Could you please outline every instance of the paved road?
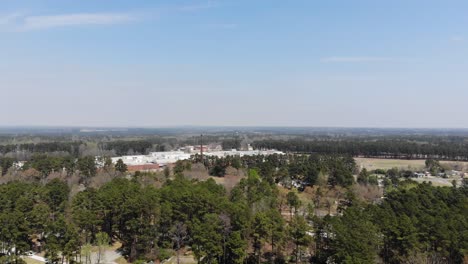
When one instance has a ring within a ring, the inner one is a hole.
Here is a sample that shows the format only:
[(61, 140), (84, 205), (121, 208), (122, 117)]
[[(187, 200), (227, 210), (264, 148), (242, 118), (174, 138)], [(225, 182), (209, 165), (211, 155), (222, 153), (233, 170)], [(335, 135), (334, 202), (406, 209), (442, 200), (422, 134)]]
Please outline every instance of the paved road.
[[(101, 259), (101, 263), (104, 264), (117, 264), (116, 260), (122, 256), (117, 252), (113, 250), (106, 250), (103, 255)], [(28, 258), (36, 260), (45, 263), (46, 261), (44, 257), (42, 257), (35, 255), (31, 255), (33, 256), (25, 256)], [(97, 263), (98, 256), (97, 252), (95, 252), (91, 254), (91, 262), (94, 263), (92, 264)]]
[(42, 262), (46, 263), (45, 258), (35, 255), (30, 255), (32, 256), (28, 256), (26, 257), (32, 259)]

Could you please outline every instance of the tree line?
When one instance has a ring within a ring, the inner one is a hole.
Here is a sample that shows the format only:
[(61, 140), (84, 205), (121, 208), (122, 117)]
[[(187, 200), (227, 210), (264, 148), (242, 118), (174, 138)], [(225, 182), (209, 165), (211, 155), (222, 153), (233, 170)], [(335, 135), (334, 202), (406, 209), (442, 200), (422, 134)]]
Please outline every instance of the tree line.
[(32, 143), (12, 144), (0, 145), (0, 154), (6, 154), (10, 152), (20, 152), (41, 153), (63, 152), (67, 152), (74, 156), (78, 156), (79, 152), (79, 147), (84, 143), (80, 141), (74, 142), (50, 142)]
[(161, 140), (117, 140), (119, 141), (102, 142), (97, 145), (102, 149), (107, 150), (111, 150), (115, 151), (116, 155), (120, 156), (127, 155), (140, 154), (142, 155), (147, 154), (151, 151), (165, 151), (166, 149)]
[(429, 158), (443, 160), (468, 160), (468, 141), (462, 139), (446, 140), (443, 138), (419, 138), (413, 139), (401, 137), (402, 138), (378, 138), (370, 140), (365, 138), (311, 139), (271, 140), (266, 140), (254, 141), (253, 146), (258, 149), (275, 149), (287, 152), (300, 153), (340, 154), (344, 154), (351, 155), (355, 157), (384, 158), (409, 159), (425, 159)]

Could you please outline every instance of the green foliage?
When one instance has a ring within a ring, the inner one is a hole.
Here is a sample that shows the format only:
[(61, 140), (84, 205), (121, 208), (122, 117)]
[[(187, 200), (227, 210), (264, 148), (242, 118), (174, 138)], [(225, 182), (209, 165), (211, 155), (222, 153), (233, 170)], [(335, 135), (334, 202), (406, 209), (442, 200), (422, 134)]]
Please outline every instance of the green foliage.
[(77, 164), (78, 169), (80, 172), (84, 177), (84, 182), (86, 186), (89, 182), (90, 178), (96, 175), (97, 171), (96, 162), (95, 163), (95, 158), (91, 156), (87, 156), (78, 159)]
[[(107, 150), (114, 150), (117, 156), (121, 156), (131, 154), (146, 154), (152, 149), (154, 144), (162, 143), (158, 140), (120, 140), (116, 141), (106, 142), (99, 143), (99, 148)], [(164, 151), (164, 149), (159, 148), (159, 146), (155, 149), (159, 151)]]
[(123, 159), (118, 159), (115, 165), (116, 172), (117, 171), (123, 173), (125, 173), (127, 170), (128, 169), (126, 164), (121, 160)]
[(172, 250), (168, 249), (159, 249), (158, 254), (158, 259), (161, 260), (166, 260), (173, 256), (173, 254)]
[[(211, 175), (222, 177), (225, 175), (227, 167), (231, 166), (237, 169), (244, 168), (248, 170), (255, 169), (263, 180), (267, 181), (269, 184), (280, 183), (284, 185), (290, 185), (291, 181), (293, 180), (302, 185), (302, 189), (306, 186), (311, 186), (316, 185), (320, 175), (328, 174), (332, 174), (330, 184), (348, 186), (353, 183), (353, 179), (352, 175), (355, 169), (355, 161), (349, 156), (344, 157), (340, 156), (310, 155), (281, 155), (276, 154), (265, 156), (261, 155), (245, 156), (229, 156), (222, 158), (211, 156), (204, 156), (203, 164), (207, 167)], [(196, 155), (191, 162), (199, 162), (200, 157)]]
[(221, 144), (223, 150), (227, 150), (238, 149), (238, 151), (241, 147), (241, 139), (237, 137), (236, 138), (230, 139), (224, 139)]
[(217, 214), (207, 214), (200, 220), (194, 219), (192, 226), (192, 236), (193, 250), (195, 255), (199, 260), (203, 258), (203, 261), (207, 263), (211, 263), (221, 256), (223, 252), (222, 243), (222, 224)]
[(1, 176), (4, 176), (13, 165), (14, 161), (12, 158), (4, 157), (0, 159)]
[(229, 166), (225, 158), (216, 158), (214, 162), (214, 164), (210, 170), (210, 175), (218, 176), (221, 177), (225, 175), (227, 166)]
[(170, 168), (166, 166), (167, 167), (165, 167), (163, 172), (164, 172), (165, 179), (169, 179), (171, 173)]
[(53, 212), (63, 212), (65, 208), (65, 204), (68, 199), (69, 191), (70, 191), (68, 186), (65, 182), (55, 179), (45, 185), (44, 190), (44, 201), (49, 207)]
[[(347, 177), (354, 172), (355, 164), (347, 157), (335, 157), (313, 155), (283, 156), (270, 157), (238, 158), (244, 168), (248, 168), (248, 174), (229, 193), (212, 179), (205, 181), (187, 180), (180, 174), (190, 166), (190, 161), (178, 163), (177, 176), (174, 180), (167, 180), (161, 187), (145, 186), (136, 180), (116, 178), (97, 189), (87, 188), (73, 195), (65, 181), (53, 180), (45, 184), (16, 182), (0, 185), (0, 244), (5, 252), (11, 252), (10, 260), (31, 248), (33, 238), (40, 238), (48, 258), (55, 261), (70, 260), (81, 253), (83, 263), (89, 263), (90, 245), (95, 244), (103, 250), (110, 242), (118, 241), (122, 243), (121, 252), (130, 261), (163, 260), (188, 245), (200, 261), (208, 263), (237, 263), (253, 262), (283, 263), (287, 261), (305, 262), (309, 260), (308, 252), (313, 252), (313, 263), (412, 263), (417, 259), (462, 263), (468, 249), (468, 188), (464, 185), (458, 188), (450, 187), (437, 187), (408, 180), (392, 183), (390, 179), (400, 172), (396, 170), (389, 170), (388, 185), (392, 187), (380, 204), (366, 205), (359, 202), (350, 191), (341, 192), (340, 209), (338, 216), (315, 217), (313, 206), (302, 205), (296, 192), (291, 191), (282, 200), (276, 181), (285, 175), (296, 175), (294, 180), (305, 179), (300, 176), (316, 170), (330, 175), (334, 183), (346, 186), (352, 183)], [(44, 168), (62, 167), (62, 160), (55, 166), (52, 158), (38, 157), (30, 164), (45, 164)], [(95, 167), (94, 159), (82, 158), (76, 164), (84, 163)], [(288, 217), (281, 214), (288, 206), (295, 214)], [(329, 186), (317, 189), (316, 195), (320, 196), (324, 188), (334, 188)], [(361, 172), (361, 180), (367, 173)], [(370, 175), (367, 183), (372, 182)]]
[(178, 160), (175, 164), (174, 169), (173, 167), (173, 172), (176, 177), (182, 177), (185, 170), (190, 170), (191, 168), (191, 163), (187, 161), (183, 160)]
[(62, 165), (64, 161), (64, 159), (55, 157), (50, 157), (44, 154), (37, 154), (32, 157), (32, 158), (26, 165), (26, 167), (31, 167), (35, 169), (41, 173), (43, 177), (47, 177), (51, 172), (60, 170), (64, 167)]
[(231, 233), (227, 242), (227, 248), (228, 250), (227, 255), (227, 259), (231, 262), (229, 263), (238, 264), (244, 263), (244, 259), (246, 258), (247, 254), (247, 242), (246, 240), (242, 238), (242, 233), (239, 231), (235, 231)]
[(379, 181), (378, 183), (378, 179), (376, 175), (370, 175), (368, 178), (368, 184), (373, 185), (378, 185)]
[[(10, 253), (16, 255), (29, 249), (29, 245), (28, 243), (29, 239), (28, 237), (30, 229), (26, 220), (26, 214), (21, 212), (15, 211), (10, 211), (8, 212), (2, 212), (0, 215), (0, 242), (3, 242), (2, 249), (6, 253)], [(16, 249), (15, 251), (12, 249)]]
[(413, 252), (425, 252), (437, 254), (456, 263), (461, 263), (468, 246), (468, 206), (468, 192), (464, 189), (434, 187), (428, 184), (422, 184), (410, 189), (402, 189), (389, 193), (387, 198), (378, 209), (375, 214), (375, 221), (384, 235), (384, 250), (382, 254), (383, 259), (391, 263), (398, 263)]
[(259, 140), (253, 142), (252, 146), (257, 149), (276, 149), (287, 152), (298, 153), (316, 153), (328, 155), (333, 155), (337, 154), (344, 155), (360, 156), (372, 158), (416, 159), (423, 159), (427, 157), (433, 157), (438, 159), (455, 160), (468, 160), (468, 142), (465, 136), (449, 136), (445, 137), (432, 135), (412, 136), (405, 136), (401, 135), (396, 137), (388, 136), (368, 136), (364, 137), (358, 136), (336, 136), (332, 137), (328, 136), (322, 136), (298, 137), (290, 140), (278, 139)]
[(66, 153), (75, 157), (79, 155), (79, 147), (84, 143), (80, 141), (66, 142), (62, 142), (56, 141), (56, 137), (54, 142), (46, 142), (32, 143), (16, 144), (0, 145), (0, 153), (4, 154), (10, 152), (18, 151), (22, 152), (37, 153), (43, 153), (62, 152)]
[(383, 169), (376, 169), (372, 172), (375, 174), (386, 175), (387, 173), (387, 171)]
[(433, 176), (437, 175), (437, 174), (445, 171), (445, 169), (443, 168), (438, 160), (431, 159), (427, 159), (425, 162), (426, 168), (430, 171)]
[(359, 174), (357, 178), (357, 181), (358, 183), (366, 185), (369, 184), (369, 177), (370, 177), (368, 172), (366, 168), (363, 168)]
[(97, 264), (101, 263), (103, 260), (103, 254), (105, 249), (109, 246), (110, 240), (110, 239), (107, 233), (101, 232), (100, 232), (96, 234), (96, 244), (98, 248), (97, 260)]
[(77, 226), (82, 234), (83, 234), (83, 238), (86, 243), (91, 243), (94, 239), (99, 227), (103, 222), (103, 205), (102, 201), (99, 197), (98, 193), (93, 189), (88, 189), (79, 193), (73, 199), (71, 207), (72, 211), (72, 217), (74, 222)]
[(312, 238), (308, 233), (311, 229), (310, 225), (306, 222), (304, 218), (296, 215), (292, 220), (289, 226), (289, 234), (295, 246), (294, 252), (294, 256), (296, 260), (296, 263), (298, 263), (301, 255), (301, 251), (303, 247), (307, 247), (312, 241)]
[(372, 222), (371, 215), (365, 212), (361, 208), (355, 207), (349, 207), (344, 213), (342, 217), (337, 218), (332, 221), (332, 227), (333, 239), (331, 244), (333, 249), (333, 252), (331, 256), (337, 263), (367, 263), (371, 264), (377, 261), (378, 250), (381, 243), (378, 229), (376, 225)]
[(290, 208), (291, 216), (292, 214), (293, 210), (293, 208), (296, 213), (298, 208), (301, 204), (301, 200), (300, 202), (299, 198), (295, 192), (291, 191), (292, 192), (288, 192), (287, 197), (286, 197), (288, 205)]
[[(350, 164), (348, 164), (339, 159), (337, 159), (332, 161), (332, 165), (330, 169), (330, 173), (328, 181), (329, 185), (334, 186), (338, 185), (346, 187), (351, 186), (354, 182), (354, 178), (352, 174), (353, 170), (354, 170), (355, 166), (354, 162)], [(353, 167), (348, 167), (351, 166)]]

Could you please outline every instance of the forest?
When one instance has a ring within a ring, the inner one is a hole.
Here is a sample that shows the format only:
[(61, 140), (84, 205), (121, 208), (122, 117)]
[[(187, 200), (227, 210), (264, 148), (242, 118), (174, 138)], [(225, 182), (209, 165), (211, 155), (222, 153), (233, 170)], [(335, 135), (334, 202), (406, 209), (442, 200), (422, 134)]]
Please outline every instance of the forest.
[[(468, 137), (464, 134), (431, 134), (427, 131), (423, 134), (412, 134), (408, 132), (404, 134), (368, 134), (364, 131), (344, 130), (341, 135), (339, 130), (333, 133), (315, 134), (289, 134), (285, 130), (285, 134), (265, 133), (252, 133), (223, 132), (203, 135), (203, 140), (200, 135), (188, 134), (167, 134), (153, 135), (139, 134), (109, 135), (105, 136), (100, 134), (82, 135), (67, 134), (59, 136), (31, 136), (26, 135), (12, 136), (0, 135), (0, 157), (4, 156), (18, 160), (29, 160), (34, 154), (47, 153), (59, 156), (70, 156), (77, 157), (89, 155), (102, 156), (144, 155), (150, 152), (174, 150), (188, 145), (213, 144), (218, 144), (225, 150), (246, 148), (249, 144), (256, 149), (276, 149), (284, 152), (308, 154), (312, 153), (349, 155), (356, 157), (403, 159), (425, 159), (429, 158), (441, 160), (468, 161)], [(382, 131), (378, 133), (389, 133), (392, 131)]]
[[(462, 263), (468, 259), (468, 186), (436, 187), (426, 183), (418, 184), (408, 179), (395, 177), (394, 172), (389, 172), (385, 198), (371, 200), (363, 199), (355, 187), (375, 184), (369, 178), (366, 171), (358, 171), (351, 156), (325, 155), (281, 155), (218, 159), (195, 157), (191, 161), (179, 162), (172, 168), (160, 173), (137, 173), (130, 175), (124, 171), (126, 167), (103, 160), (103, 167), (97, 167), (94, 159), (85, 157), (78, 159), (50, 157), (41, 154), (25, 164), (29, 172), (38, 170), (38, 177), (24, 178), (21, 182), (11, 177), (0, 188), (0, 250), (2, 263), (22, 263), (21, 255), (30, 250), (45, 252), (45, 257), (52, 263), (90, 263), (90, 249), (120, 243), (119, 252), (129, 263), (143, 263), (191, 254), (199, 263)], [(339, 190), (343, 193), (337, 203), (336, 210), (329, 210), (325, 216), (317, 215), (322, 199), (320, 192)], [(282, 183), (286, 178), (303, 183), (308, 188), (317, 188), (317, 198), (304, 200), (300, 190)], [(222, 169), (245, 172), (234, 186), (219, 185), (214, 180), (225, 175)], [(203, 166), (216, 177), (201, 180), (187, 177), (196, 166)], [(108, 176), (102, 181), (96, 180), (104, 175)], [(357, 180), (352, 176), (359, 173)]]
[(355, 157), (383, 158), (404, 159), (423, 159), (430, 158), (442, 160), (468, 160), (468, 140), (464, 137), (422, 137), (397, 137), (375, 138), (371, 137), (365, 138), (330, 138), (326, 139), (322, 138), (306, 139), (274, 140), (258, 140), (253, 142), (254, 147), (260, 149), (275, 149), (287, 152), (300, 153), (341, 154), (351, 155)]

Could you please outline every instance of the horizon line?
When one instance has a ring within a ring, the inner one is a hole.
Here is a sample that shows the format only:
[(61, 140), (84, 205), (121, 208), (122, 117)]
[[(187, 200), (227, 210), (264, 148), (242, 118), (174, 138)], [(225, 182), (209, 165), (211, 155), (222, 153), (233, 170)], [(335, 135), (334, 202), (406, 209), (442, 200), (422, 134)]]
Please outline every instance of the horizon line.
[(397, 126), (391, 127), (383, 126), (314, 126), (282, 125), (178, 125), (156, 126), (137, 126), (129, 125), (131, 126), (109, 125), (100, 126), (92, 125), (0, 125), (0, 129), (9, 128), (47, 128), (80, 129), (92, 128), (123, 129), (150, 129), (173, 128), (295, 128), (328, 129), (421, 129), (444, 130), (468, 130), (468, 127), (401, 127)]

